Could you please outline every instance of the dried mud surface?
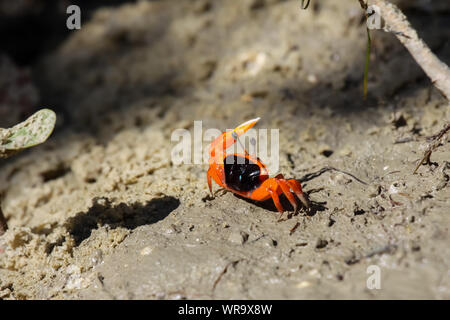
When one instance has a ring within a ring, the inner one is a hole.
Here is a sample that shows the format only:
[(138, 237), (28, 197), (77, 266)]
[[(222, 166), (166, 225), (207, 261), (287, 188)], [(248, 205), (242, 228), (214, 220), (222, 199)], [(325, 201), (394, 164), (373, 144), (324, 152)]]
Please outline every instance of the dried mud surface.
[[(368, 101), (361, 99), (366, 36), (358, 1), (319, 1), (307, 11), (301, 11), (299, 1), (145, 1), (97, 11), (93, 17), (33, 67), (33, 77), (46, 107), (58, 108), (58, 129), (47, 143), (3, 162), (0, 168), (0, 192), (5, 193), (2, 207), (11, 228), (0, 239), (0, 299), (313, 299), (450, 298), (449, 198), (450, 150), (448, 142), (432, 153), (432, 165), (421, 166), (416, 174), (412, 174), (427, 145), (426, 137), (438, 132), (450, 117), (449, 103), (434, 89), (415, 62), (392, 35), (374, 31)], [(281, 222), (273, 204), (247, 201), (225, 192), (209, 199), (206, 181), (206, 165), (174, 165), (171, 161), (171, 133), (178, 128), (193, 130), (194, 120), (203, 120), (203, 128), (230, 128), (254, 117), (262, 117), (256, 128), (280, 129), (280, 170), (285, 176), (299, 179), (329, 166), (354, 174), (367, 185), (339, 171), (327, 171), (302, 184), (314, 204), (312, 212), (286, 213)], [(427, 11), (412, 0), (404, 9), (429, 45), (445, 62), (450, 62), (448, 9)], [(366, 285), (369, 265), (377, 265), (381, 271), (381, 290), (369, 290)]]

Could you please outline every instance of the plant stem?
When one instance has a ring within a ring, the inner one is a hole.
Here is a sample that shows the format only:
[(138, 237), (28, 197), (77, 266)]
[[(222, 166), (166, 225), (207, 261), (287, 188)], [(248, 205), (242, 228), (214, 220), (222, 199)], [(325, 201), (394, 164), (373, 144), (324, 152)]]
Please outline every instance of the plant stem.
[(0, 236), (4, 234), (8, 228), (7, 223), (2, 211), (2, 210), (0, 205)]
[(366, 60), (365, 68), (364, 72), (363, 89), (363, 94), (365, 100), (367, 98), (368, 86), (368, 78), (369, 70), (370, 60), (371, 42), (370, 31), (367, 27), (367, 37), (368, 37), (367, 41)]

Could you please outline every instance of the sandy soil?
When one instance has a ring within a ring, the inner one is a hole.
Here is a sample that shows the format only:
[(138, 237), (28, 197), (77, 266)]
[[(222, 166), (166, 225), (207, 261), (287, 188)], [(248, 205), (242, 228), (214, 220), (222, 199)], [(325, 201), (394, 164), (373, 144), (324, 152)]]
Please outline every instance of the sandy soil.
[[(412, 173), (427, 144), (426, 137), (438, 132), (450, 117), (450, 108), (394, 36), (374, 31), (368, 101), (362, 101), (362, 79), (367, 35), (357, 1), (318, 1), (306, 11), (301, 11), (299, 1), (196, 1), (141, 2), (98, 11), (77, 31), (32, 66), (33, 78), (43, 105), (58, 112), (58, 129), (47, 143), (1, 163), (0, 189), (5, 195), (2, 206), (11, 229), (0, 240), (0, 298), (7, 299), (202, 299), (346, 299), (415, 298), (450, 299), (449, 197), (450, 147), (444, 144), (432, 154), (433, 165), (421, 166), (416, 174)], [(174, 165), (171, 161), (171, 133), (178, 128), (193, 130), (193, 120), (202, 120), (204, 128), (229, 129), (253, 117), (262, 117), (256, 128), (280, 129), (280, 173), (303, 181), (303, 188), (314, 204), (312, 211), (286, 214), (281, 222), (272, 203), (250, 202), (227, 193), (209, 199), (206, 178), (207, 165)], [(420, 34), (445, 62), (450, 63), (449, 4), (434, 8), (423, 7), (420, 1), (409, 1), (403, 7)], [(368, 266), (377, 265), (381, 272), (381, 290), (367, 289)], [(339, 171), (328, 171), (306, 179), (327, 165), (351, 173), (367, 185)]]

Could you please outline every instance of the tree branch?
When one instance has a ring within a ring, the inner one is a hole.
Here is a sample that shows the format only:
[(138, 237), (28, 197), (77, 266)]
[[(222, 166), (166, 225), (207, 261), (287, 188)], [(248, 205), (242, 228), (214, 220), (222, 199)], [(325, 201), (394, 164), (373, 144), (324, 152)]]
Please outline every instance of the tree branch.
[(430, 79), (434, 85), (446, 98), (450, 100), (450, 70), (448, 66), (437, 58), (431, 51), (427, 45), (418, 36), (417, 32), (412, 27), (406, 17), (397, 6), (385, 0), (373, 0), (373, 4), (377, 5), (380, 9), (381, 15), (385, 22), (385, 31), (392, 32), (396, 35), (400, 42), (406, 47), (413, 57)]

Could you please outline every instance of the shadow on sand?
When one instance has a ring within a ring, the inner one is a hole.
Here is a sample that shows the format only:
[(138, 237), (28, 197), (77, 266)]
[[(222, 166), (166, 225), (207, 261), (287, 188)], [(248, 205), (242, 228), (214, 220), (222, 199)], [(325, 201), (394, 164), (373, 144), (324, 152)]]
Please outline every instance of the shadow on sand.
[(98, 198), (94, 198), (92, 207), (86, 212), (81, 212), (69, 219), (66, 225), (69, 232), (74, 238), (77, 246), (91, 235), (92, 230), (99, 228), (100, 226), (107, 225), (112, 229), (119, 227), (126, 228), (132, 230), (140, 226), (155, 223), (165, 218), (180, 205), (180, 201), (174, 197), (164, 196), (164, 197), (151, 200), (145, 204), (139, 203), (129, 204), (121, 203), (112, 207), (110, 200), (104, 197)]

